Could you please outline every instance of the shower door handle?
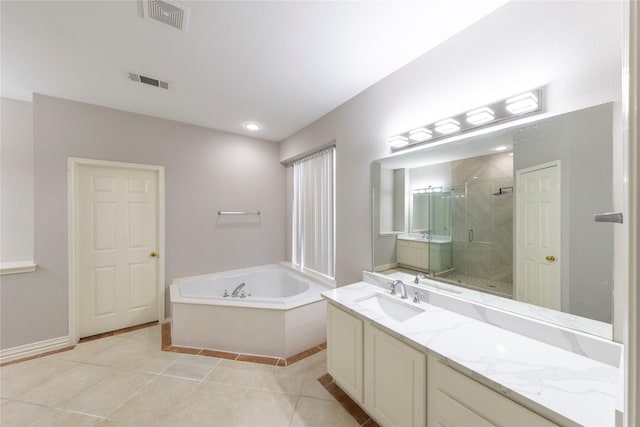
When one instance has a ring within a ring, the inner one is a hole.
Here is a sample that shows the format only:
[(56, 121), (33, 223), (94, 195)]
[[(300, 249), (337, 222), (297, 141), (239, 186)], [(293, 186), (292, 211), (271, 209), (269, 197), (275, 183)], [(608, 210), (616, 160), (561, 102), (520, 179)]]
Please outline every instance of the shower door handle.
[(469, 229), (468, 234), (468, 240), (469, 242), (473, 242), (473, 229)]

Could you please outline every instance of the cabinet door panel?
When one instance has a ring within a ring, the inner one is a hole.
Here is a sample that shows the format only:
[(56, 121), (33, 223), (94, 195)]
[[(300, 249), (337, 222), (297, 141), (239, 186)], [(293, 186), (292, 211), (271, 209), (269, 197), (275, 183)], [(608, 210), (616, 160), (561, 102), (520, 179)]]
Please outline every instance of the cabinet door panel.
[(411, 266), (415, 266), (417, 263), (417, 253), (415, 248), (408, 246), (398, 246), (397, 251), (397, 259), (398, 263)]
[(363, 401), (363, 321), (348, 314), (328, 303), (327, 308), (327, 369), (340, 387), (359, 403)]
[(429, 269), (429, 250), (427, 244), (422, 244), (418, 247), (416, 247), (416, 266), (420, 268), (425, 270)]
[(401, 427), (424, 426), (426, 418), (425, 410), (426, 396), (426, 356), (418, 351), (373, 326), (366, 324), (365, 329), (365, 392), (365, 408), (380, 422), (385, 426), (397, 426)]

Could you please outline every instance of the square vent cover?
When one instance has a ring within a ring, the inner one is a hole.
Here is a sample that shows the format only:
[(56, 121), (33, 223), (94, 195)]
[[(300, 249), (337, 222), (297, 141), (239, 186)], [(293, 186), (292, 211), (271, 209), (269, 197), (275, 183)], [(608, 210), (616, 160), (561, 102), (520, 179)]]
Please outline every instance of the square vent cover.
[(189, 15), (189, 9), (186, 7), (174, 1), (168, 0), (142, 0), (143, 4), (144, 14), (146, 18), (160, 22), (173, 28), (186, 33)]

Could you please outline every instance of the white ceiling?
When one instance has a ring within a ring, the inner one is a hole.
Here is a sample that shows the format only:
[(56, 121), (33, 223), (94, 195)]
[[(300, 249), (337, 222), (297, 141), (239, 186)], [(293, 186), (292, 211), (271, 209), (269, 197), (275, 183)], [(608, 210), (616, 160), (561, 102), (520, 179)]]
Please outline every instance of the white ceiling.
[[(142, 1), (1, 1), (1, 93), (3, 97), (30, 101), (35, 92), (277, 141), (282, 140), (321, 117), (365, 89), (504, 4), (508, 0), (332, 1), (244, 2), (180, 1), (191, 10), (187, 34), (144, 18)], [(130, 81), (125, 77), (128, 70), (168, 81), (173, 87), (168, 91)], [(248, 121), (256, 121), (264, 125), (262, 130), (252, 133), (241, 126)]]

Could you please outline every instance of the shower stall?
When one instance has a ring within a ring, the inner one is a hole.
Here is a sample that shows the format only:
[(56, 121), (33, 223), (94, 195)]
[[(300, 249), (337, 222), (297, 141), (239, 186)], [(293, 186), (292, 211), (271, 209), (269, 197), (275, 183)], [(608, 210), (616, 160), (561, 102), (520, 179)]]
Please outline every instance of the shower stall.
[(478, 288), (511, 297), (513, 290), (513, 182), (510, 178), (478, 179), (456, 184), (447, 189), (451, 224), (451, 264), (449, 269), (435, 273), (439, 278), (473, 288)]

